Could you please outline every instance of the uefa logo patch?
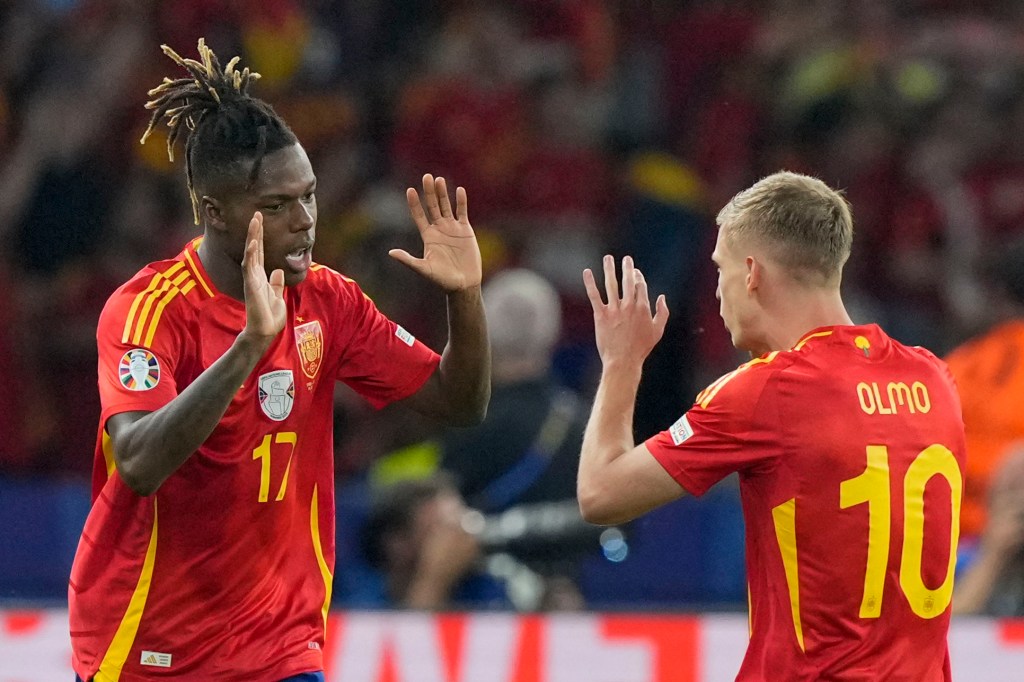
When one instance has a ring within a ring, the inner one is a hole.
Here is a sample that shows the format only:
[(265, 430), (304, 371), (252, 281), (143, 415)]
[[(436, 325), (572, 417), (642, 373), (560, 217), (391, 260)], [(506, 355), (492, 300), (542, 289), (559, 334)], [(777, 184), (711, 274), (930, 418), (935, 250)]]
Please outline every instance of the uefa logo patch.
[(137, 348), (126, 352), (122, 357), (119, 364), (119, 380), (124, 387), (133, 391), (144, 391), (152, 389), (158, 385), (160, 378), (160, 365), (154, 354), (146, 349)]
[(282, 421), (290, 415), (294, 401), (295, 392), (293, 374), (291, 370), (278, 370), (260, 375), (258, 382), (258, 397), (261, 409), (271, 419), (275, 421)]
[(411, 347), (413, 346), (415, 341), (415, 337), (401, 326), (397, 324), (396, 328), (395, 335), (407, 345)]
[(694, 432), (685, 414), (668, 429), (674, 444), (678, 446), (690, 438)]

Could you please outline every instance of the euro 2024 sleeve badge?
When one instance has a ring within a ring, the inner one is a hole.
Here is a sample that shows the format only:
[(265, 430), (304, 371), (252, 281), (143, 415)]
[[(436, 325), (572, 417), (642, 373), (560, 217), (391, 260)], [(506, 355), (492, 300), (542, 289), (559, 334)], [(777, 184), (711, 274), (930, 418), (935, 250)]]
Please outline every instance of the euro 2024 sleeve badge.
[(118, 369), (119, 379), (123, 387), (132, 391), (143, 391), (150, 390), (159, 384), (161, 371), (159, 362), (153, 353), (145, 349), (137, 348), (126, 352), (120, 360)]

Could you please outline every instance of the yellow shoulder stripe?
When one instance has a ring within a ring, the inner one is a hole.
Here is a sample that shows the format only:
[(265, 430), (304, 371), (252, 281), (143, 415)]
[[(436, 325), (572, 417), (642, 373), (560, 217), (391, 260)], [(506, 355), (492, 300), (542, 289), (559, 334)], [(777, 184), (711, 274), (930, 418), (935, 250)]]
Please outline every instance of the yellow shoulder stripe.
[[(156, 306), (143, 343), (144, 346), (150, 347), (152, 343), (163, 311), (166, 306), (176, 295), (180, 294), (185, 295), (195, 287), (195, 281), (188, 281), (185, 285), (179, 288), (175, 286), (164, 295)], [(184, 274), (175, 281), (176, 285), (181, 284), (180, 280), (185, 279)]]
[(698, 394), (695, 402), (702, 403), (705, 397), (711, 392), (717, 389), (720, 384), (730, 379), (739, 369), (736, 369), (723, 375), (714, 381)]
[(829, 336), (834, 332), (832, 330), (828, 330), (807, 335), (807, 336), (802, 339), (794, 346), (793, 350), (799, 350), (809, 341), (814, 338)]
[(213, 292), (205, 280), (191, 255), (192, 254), (187, 248), (184, 252), (185, 257), (188, 262), (191, 269), (194, 274), (195, 278), (199, 283), (208, 296), (212, 298), (214, 296)]
[(719, 391), (732, 379), (741, 372), (756, 365), (769, 363), (774, 360), (780, 351), (774, 351), (765, 356), (760, 358), (756, 358), (740, 366), (735, 370), (725, 375), (702, 392), (698, 397), (698, 402), (702, 408), (706, 408)]
[[(146, 289), (139, 293), (134, 300), (129, 310), (122, 336), (122, 343), (142, 344), (143, 340), (147, 339), (146, 346), (151, 342), (161, 315), (168, 302), (180, 293), (187, 293), (194, 286), (194, 282), (184, 283), (192, 277), (188, 270), (177, 272), (184, 267), (184, 261), (178, 261), (163, 272), (155, 274)], [(154, 315), (150, 321), (151, 310)]]

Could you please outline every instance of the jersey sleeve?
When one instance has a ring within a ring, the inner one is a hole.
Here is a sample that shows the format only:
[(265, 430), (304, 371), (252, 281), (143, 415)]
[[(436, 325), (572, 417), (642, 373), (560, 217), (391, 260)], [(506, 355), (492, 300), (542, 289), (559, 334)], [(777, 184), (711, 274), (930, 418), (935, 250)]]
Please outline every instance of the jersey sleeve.
[(440, 363), (440, 356), (399, 325), (385, 316), (352, 280), (336, 275), (339, 280), (339, 293), (342, 310), (344, 331), (340, 336), (343, 340), (335, 378), (351, 387), (375, 407), (379, 408), (412, 395), (423, 385)]
[(771, 378), (774, 372), (766, 367), (750, 367), (748, 363), (732, 373), (725, 375), (702, 392), (690, 410), (670, 427), (645, 441), (646, 447), (672, 477), (691, 495), (700, 496), (721, 479), (735, 472), (747, 472), (769, 467), (777, 452), (777, 432), (772, 428), (777, 414)]
[(175, 376), (181, 353), (181, 339), (180, 328), (167, 308), (165, 299), (150, 291), (126, 286), (113, 294), (102, 311), (97, 329), (98, 359), (98, 381), (102, 412), (101, 425), (114, 414), (130, 411), (155, 411), (172, 400), (178, 393)]

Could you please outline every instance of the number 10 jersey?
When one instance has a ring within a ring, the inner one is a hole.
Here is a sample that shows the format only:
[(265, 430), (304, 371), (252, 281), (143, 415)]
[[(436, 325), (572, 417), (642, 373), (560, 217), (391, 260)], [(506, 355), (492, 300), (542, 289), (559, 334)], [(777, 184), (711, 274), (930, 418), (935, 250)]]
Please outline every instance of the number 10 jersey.
[(808, 333), (794, 348), (756, 358), (707, 387), (679, 422), (645, 442), (649, 451), (687, 491), (698, 496), (729, 473), (738, 472), (746, 528), (751, 640), (737, 680), (871, 680), (929, 682), (950, 679), (947, 644), (964, 470), (964, 431), (959, 398), (946, 366), (927, 350), (899, 345), (875, 325), (825, 327)]

